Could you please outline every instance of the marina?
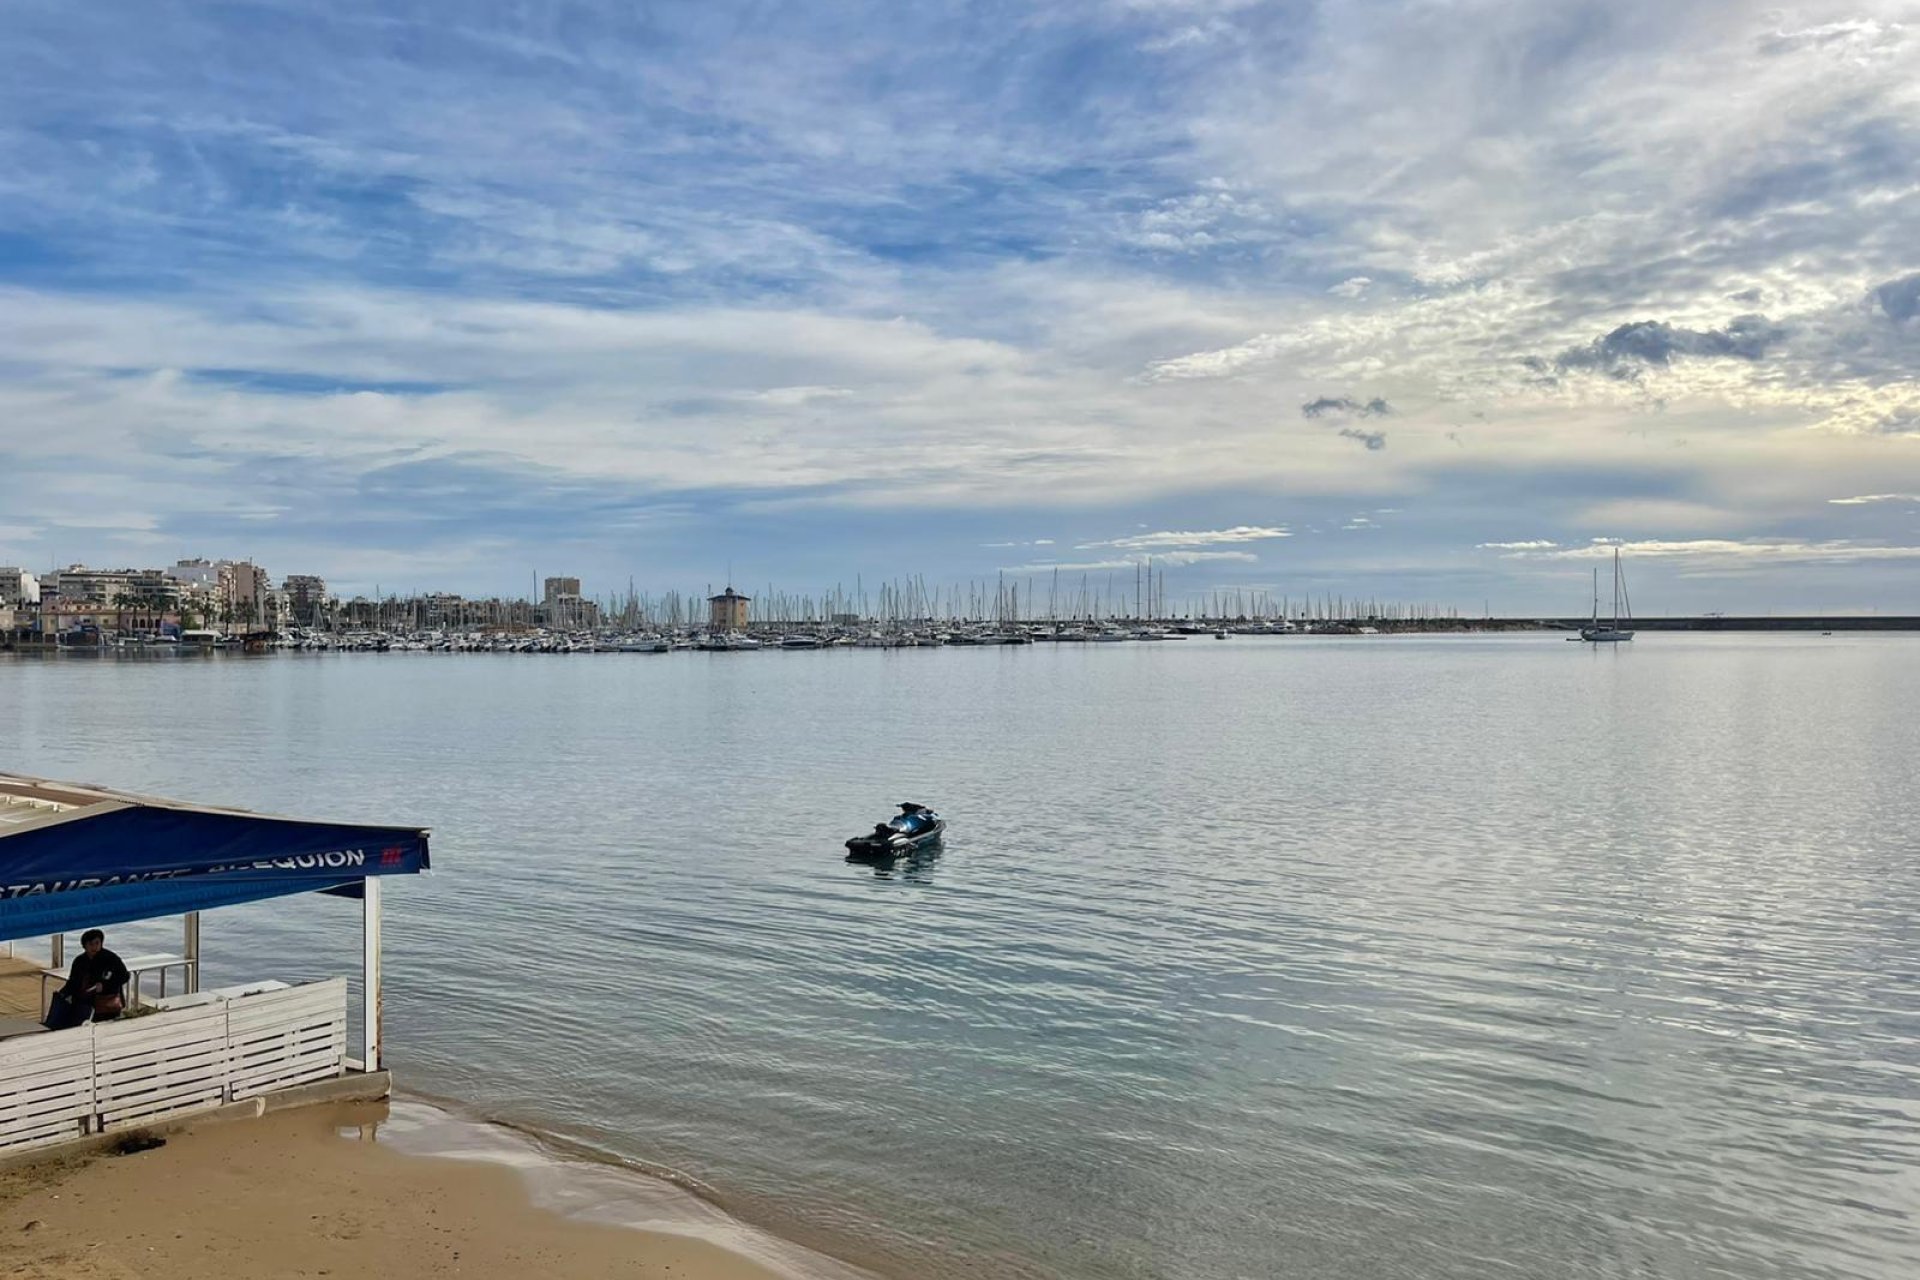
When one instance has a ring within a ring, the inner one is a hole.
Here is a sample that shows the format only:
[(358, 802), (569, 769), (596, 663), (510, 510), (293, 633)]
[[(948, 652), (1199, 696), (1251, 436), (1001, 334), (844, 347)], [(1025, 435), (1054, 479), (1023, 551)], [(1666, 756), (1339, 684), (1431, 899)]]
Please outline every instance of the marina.
[[(21, 601), (0, 610), (0, 648), (23, 652), (156, 657), (293, 652), (661, 655), (687, 651), (710, 653), (1140, 643), (1210, 638), (1409, 635), (1559, 631), (1591, 644), (1631, 640), (1627, 622), (1646, 631), (1905, 630), (1920, 628), (1920, 617), (1891, 614), (1729, 616), (1717, 613), (1633, 618), (1615, 546), (1611, 615), (1603, 622), (1597, 566), (1589, 617), (1473, 617), (1457, 608), (1328, 593), (1298, 597), (1261, 591), (1217, 591), (1191, 597), (1180, 612), (1167, 602), (1164, 570), (1137, 565), (1132, 593), (1083, 579), (1077, 586), (998, 580), (931, 589), (919, 578), (812, 594), (767, 589), (758, 600), (729, 586), (718, 594), (624, 592), (593, 600), (576, 577), (549, 578), (539, 599), (470, 601), (454, 595), (338, 599), (311, 575), (292, 575), (278, 592), (251, 562), (182, 561), (175, 569), (96, 571), (77, 566), (45, 576), (51, 595), (41, 593), (35, 576), (16, 569), (0, 570), (0, 590), (12, 589)], [(245, 609), (232, 602), (238, 583), (252, 593)], [(218, 616), (223, 626), (195, 625)]]
[[(1342, 637), (1575, 632), (1568, 640), (1631, 639), (1632, 632), (1575, 618), (1390, 621), (1376, 618), (1333, 622), (1258, 622), (1212, 619), (1166, 623), (1121, 620), (1101, 627), (1040, 621), (1012, 625), (935, 623), (880, 629), (869, 623), (829, 624), (800, 629), (782, 623), (722, 634), (703, 630), (652, 631), (520, 629), (315, 631), (299, 628), (248, 643), (233, 637), (183, 643), (146, 637), (63, 644), (16, 640), (12, 647), (24, 653), (103, 655), (138, 658), (178, 658), (286, 652), (550, 655), (787, 652), (851, 649), (922, 649), (1064, 644), (1142, 643), (1244, 637)], [(1920, 615), (1807, 616), (1634, 618), (1635, 629), (1652, 632), (1920, 632)]]

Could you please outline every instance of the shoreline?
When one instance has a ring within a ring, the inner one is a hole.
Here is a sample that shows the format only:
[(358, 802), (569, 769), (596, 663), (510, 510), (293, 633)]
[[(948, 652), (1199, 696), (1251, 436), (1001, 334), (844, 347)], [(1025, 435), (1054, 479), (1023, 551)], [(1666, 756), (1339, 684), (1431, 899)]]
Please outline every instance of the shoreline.
[[(572, 1219), (706, 1239), (755, 1258), (797, 1280), (887, 1280), (886, 1273), (755, 1219), (726, 1191), (679, 1169), (528, 1123), (483, 1114), (464, 1101), (411, 1090), (395, 1090), (381, 1139), (409, 1157), (503, 1164), (520, 1170), (529, 1197), (538, 1208)], [(635, 1213), (636, 1202), (666, 1216), (644, 1221)]]
[(319, 1104), (253, 1119), (190, 1122), (153, 1149), (122, 1155), (107, 1151), (61, 1156), (0, 1170), (0, 1238), (25, 1280), (185, 1280), (211, 1274), (285, 1277), (358, 1274), (455, 1275), (504, 1280), (535, 1274), (560, 1280), (616, 1275), (702, 1280), (880, 1280), (876, 1274), (746, 1223), (723, 1210), (696, 1180), (507, 1125), (468, 1118), (432, 1102), (401, 1096), (385, 1103)]

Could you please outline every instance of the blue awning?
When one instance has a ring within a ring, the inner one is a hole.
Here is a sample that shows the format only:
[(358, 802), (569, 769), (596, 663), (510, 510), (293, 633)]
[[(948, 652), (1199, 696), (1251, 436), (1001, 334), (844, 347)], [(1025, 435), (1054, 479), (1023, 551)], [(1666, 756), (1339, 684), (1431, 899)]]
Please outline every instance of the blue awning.
[(187, 912), (305, 892), (357, 890), (366, 877), (416, 873), (429, 868), (428, 831), (417, 828), (305, 821), (195, 806), (97, 788), (0, 775), (0, 940)]

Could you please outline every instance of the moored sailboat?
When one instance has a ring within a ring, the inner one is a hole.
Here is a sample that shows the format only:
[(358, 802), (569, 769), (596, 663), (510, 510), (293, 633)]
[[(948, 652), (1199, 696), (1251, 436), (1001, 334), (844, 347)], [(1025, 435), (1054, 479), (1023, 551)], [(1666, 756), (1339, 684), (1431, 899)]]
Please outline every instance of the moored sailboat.
[(1630, 604), (1627, 599), (1620, 561), (1620, 552), (1616, 545), (1614, 552), (1613, 609), (1611, 624), (1603, 624), (1600, 619), (1599, 606), (1597, 567), (1594, 571), (1593, 611), (1590, 625), (1580, 630), (1579, 640), (1592, 643), (1609, 643), (1633, 640), (1634, 631), (1622, 627), (1623, 618), (1630, 620)]

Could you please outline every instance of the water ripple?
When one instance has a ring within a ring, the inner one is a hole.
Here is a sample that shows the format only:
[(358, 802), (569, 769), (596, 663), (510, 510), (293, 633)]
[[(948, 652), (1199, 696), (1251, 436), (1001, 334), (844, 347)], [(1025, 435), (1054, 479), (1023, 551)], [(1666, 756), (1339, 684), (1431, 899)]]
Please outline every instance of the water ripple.
[[(1544, 639), (1440, 638), (743, 656), (737, 661), (316, 658), (201, 664), (0, 662), (11, 766), (283, 811), (412, 819), (435, 827), (441, 872), (391, 894), (389, 1040), (405, 1080), (492, 1113), (691, 1172), (750, 1217), (903, 1275), (1232, 1280), (1244, 1277), (1888, 1280), (1920, 1273), (1920, 877), (1911, 856), (1920, 821), (1920, 640), (1660, 636), (1607, 656)], [(260, 907), (209, 919), (209, 977), (270, 961), (288, 977), (350, 969), (355, 939), (336, 916)], [(898, 798), (938, 802), (954, 821), (945, 853), (891, 869), (845, 864), (838, 842)], [(934, 710), (914, 731), (880, 744), (863, 730), (906, 705)], [(219, 732), (154, 735), (188, 709)]]

